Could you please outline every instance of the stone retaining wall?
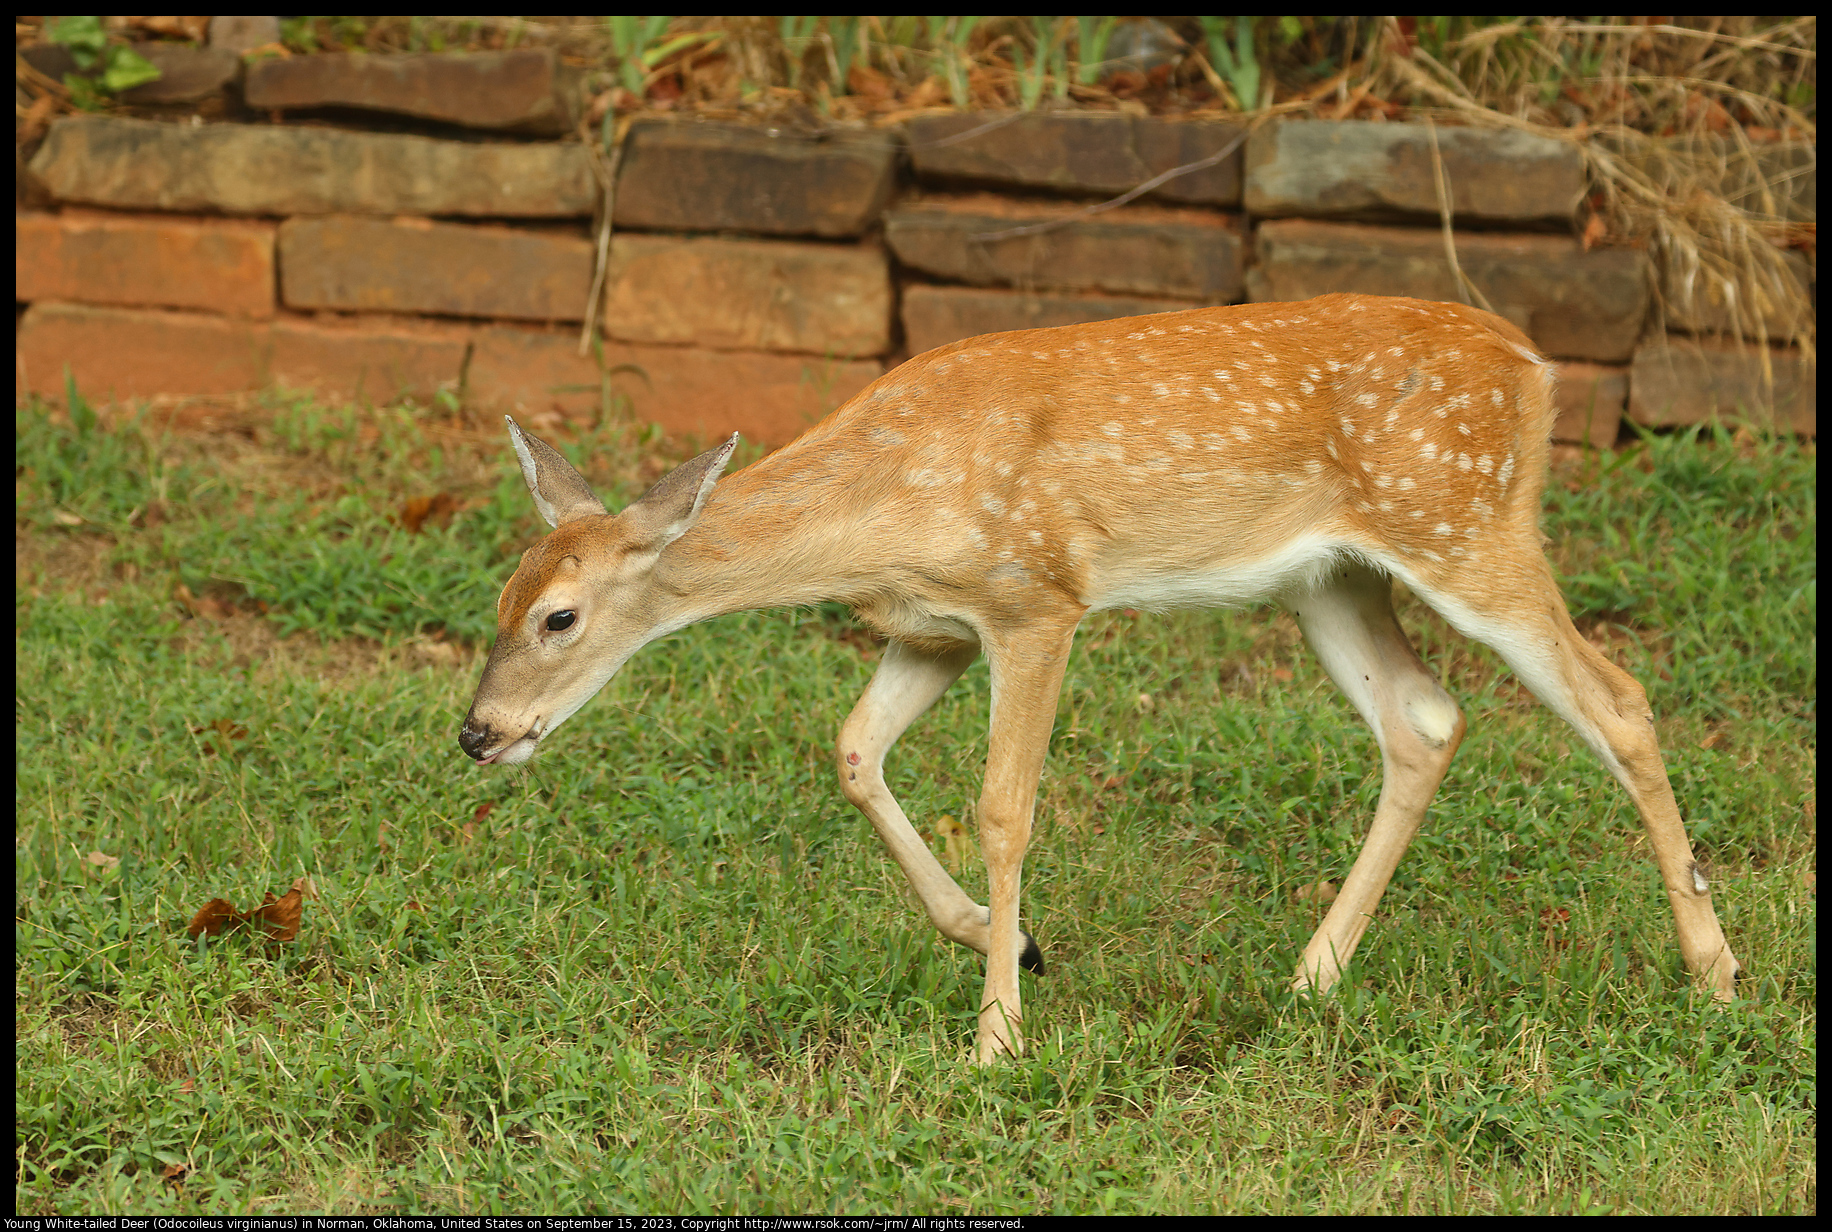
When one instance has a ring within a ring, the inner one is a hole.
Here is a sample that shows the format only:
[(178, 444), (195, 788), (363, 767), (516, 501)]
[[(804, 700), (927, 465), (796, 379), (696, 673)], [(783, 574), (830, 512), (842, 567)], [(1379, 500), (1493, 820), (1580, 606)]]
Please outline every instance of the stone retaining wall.
[[(417, 133), (363, 131), (320, 124), (210, 124), (95, 117), (59, 120), (31, 155), (16, 227), (17, 389), (58, 395), (67, 368), (91, 396), (222, 395), (278, 384), (373, 400), (454, 392), (473, 405), (542, 417), (594, 415), (608, 385), (668, 432), (713, 436), (733, 429), (779, 444), (909, 355), (973, 334), (1233, 302), (1298, 299), (1338, 289), (1453, 300), (1425, 125), (1285, 121), (1244, 136), (1240, 126), (1109, 114), (919, 116), (898, 129), (820, 133), (685, 120), (638, 120), (625, 138), (594, 355), (577, 354), (593, 280), (600, 170), (580, 143), (466, 135), (563, 132), (573, 113), (564, 72), (545, 52), (484, 57), (326, 57), (252, 65), (240, 87), (250, 104), (276, 109), (357, 108), (445, 125)], [(1573, 147), (1519, 133), (1439, 128), (1438, 150), (1452, 190), (1459, 264), (1495, 307), (1564, 363), (1562, 438), (1611, 443), (1624, 414), (1648, 425), (1743, 417), (1815, 431), (1814, 373), (1790, 348), (1649, 334), (1654, 269), (1640, 250), (1582, 247), (1572, 226), (1587, 183)], [(1136, 203), (1087, 216), (1079, 208), (1204, 158), (1215, 164), (1168, 181)], [(1710, 328), (1708, 308), (1681, 323)]]

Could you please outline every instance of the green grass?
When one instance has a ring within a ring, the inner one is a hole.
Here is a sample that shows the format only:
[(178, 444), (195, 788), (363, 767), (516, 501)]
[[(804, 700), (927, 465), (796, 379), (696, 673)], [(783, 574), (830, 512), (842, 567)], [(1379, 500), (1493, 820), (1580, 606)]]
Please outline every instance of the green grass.
[[(1575, 611), (1649, 688), (1679, 795), (1752, 999), (1715, 1008), (1684, 979), (1664, 897), (1628, 799), (1566, 728), (1527, 699), (1497, 662), (1412, 603), (1403, 617), (1465, 708), (1471, 732), (1336, 998), (1309, 1007), (1284, 990), (1318, 912), (1296, 889), (1347, 872), (1380, 787), (1373, 741), (1278, 613), (1092, 617), (1070, 668), (1026, 870), (1026, 910), (1051, 972), (1025, 984), (1029, 1055), (989, 1071), (968, 1065), (982, 964), (938, 939), (829, 770), (833, 733), (872, 672), (870, 644), (834, 609), (727, 617), (644, 651), (526, 772), (472, 768), (455, 745), (502, 580), (537, 523), (498, 432), (407, 407), (359, 413), (284, 401), (210, 437), (28, 406), (16, 413), (16, 1205), (21, 1212), (298, 1212), (1811, 1212), (1816, 1206), (1815, 720), (1816, 482), (1810, 447), (1665, 437), (1553, 483), (1546, 526)], [(940, 814), (970, 815), (986, 741), (987, 677), (979, 664), (891, 756), (890, 781), (925, 834)], [(270, 950), (239, 935), (192, 943), (184, 925), (213, 896), (247, 907), (306, 875), (317, 885), (297, 941)], [(574, 448), (613, 505), (639, 491), (661, 464), (656, 443), (607, 429)], [(467, 502), (449, 527), (411, 535), (394, 521), (406, 500), (444, 491)]]

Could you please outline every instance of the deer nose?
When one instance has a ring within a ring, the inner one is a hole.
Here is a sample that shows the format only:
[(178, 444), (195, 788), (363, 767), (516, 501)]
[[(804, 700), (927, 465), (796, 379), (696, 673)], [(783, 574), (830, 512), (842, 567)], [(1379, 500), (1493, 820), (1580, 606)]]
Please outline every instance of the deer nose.
[(463, 751), (474, 760), (481, 761), (485, 755), (485, 750), (490, 740), (492, 730), (486, 725), (479, 725), (468, 717), (461, 728), (459, 743)]

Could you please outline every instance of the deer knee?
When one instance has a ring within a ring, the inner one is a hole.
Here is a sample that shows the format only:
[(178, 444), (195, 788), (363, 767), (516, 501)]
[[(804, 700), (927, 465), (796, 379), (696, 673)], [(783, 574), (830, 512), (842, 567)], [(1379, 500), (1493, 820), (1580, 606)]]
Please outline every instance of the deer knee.
[(1428, 681), (1403, 701), (1402, 708), (1406, 725), (1415, 736), (1432, 750), (1454, 751), (1466, 727), (1464, 716), (1454, 700), (1434, 683)]
[(871, 797), (883, 787), (881, 767), (876, 751), (864, 747), (862, 742), (847, 739), (847, 733), (843, 732), (837, 751), (837, 768), (842, 792), (850, 803), (859, 808), (865, 808)]

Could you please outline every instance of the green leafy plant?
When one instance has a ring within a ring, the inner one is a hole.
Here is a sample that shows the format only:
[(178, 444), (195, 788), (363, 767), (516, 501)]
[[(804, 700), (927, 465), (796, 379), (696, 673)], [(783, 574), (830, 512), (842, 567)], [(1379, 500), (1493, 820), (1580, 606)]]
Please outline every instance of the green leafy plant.
[(620, 79), (625, 88), (640, 96), (644, 90), (647, 69), (660, 58), (661, 48), (651, 48), (651, 44), (664, 33), (672, 17), (664, 15), (614, 15), (606, 18), (612, 39), (613, 49), (619, 60)]
[(831, 61), (832, 78), (831, 91), (834, 95), (842, 95), (848, 92), (849, 73), (854, 56), (860, 49), (861, 22), (857, 16), (835, 16), (828, 19), (826, 35)]
[(99, 16), (59, 16), (49, 20), (46, 32), (52, 42), (67, 49), (82, 73), (64, 75), (64, 83), (77, 107), (92, 110), (102, 105), (108, 97), (161, 78), (160, 70), (124, 43), (110, 40)]
[(1233, 19), (1233, 47), (1229, 45), (1226, 25), (1222, 17), (1204, 16), (1199, 19), (1206, 37), (1211, 63), (1219, 75), (1226, 81), (1243, 111), (1254, 111), (1259, 105), (1261, 82), (1261, 67), (1255, 51), (1255, 18), (1240, 15)]
[(1040, 101), (1045, 82), (1053, 80), (1057, 99), (1065, 97), (1068, 81), (1066, 66), (1066, 48), (1054, 20), (1044, 16), (1034, 16), (1034, 46), (1028, 58), (1021, 42), (1014, 41), (1012, 48), (1013, 63), (1018, 72), (1021, 107), (1025, 110), (1034, 110)]
[(963, 109), (969, 102), (969, 83), (967, 71), (971, 61), (968, 48), (972, 32), (981, 18), (977, 16), (957, 16), (951, 17), (929, 16), (926, 19), (931, 43), (940, 61), (953, 104)]
[(1079, 30), (1078, 53), (1080, 58), (1077, 73), (1079, 82), (1084, 85), (1091, 85), (1097, 82), (1104, 62), (1106, 46), (1118, 22), (1118, 17), (1078, 16)]

